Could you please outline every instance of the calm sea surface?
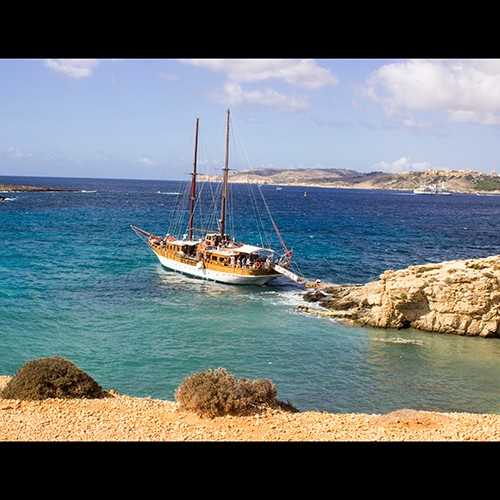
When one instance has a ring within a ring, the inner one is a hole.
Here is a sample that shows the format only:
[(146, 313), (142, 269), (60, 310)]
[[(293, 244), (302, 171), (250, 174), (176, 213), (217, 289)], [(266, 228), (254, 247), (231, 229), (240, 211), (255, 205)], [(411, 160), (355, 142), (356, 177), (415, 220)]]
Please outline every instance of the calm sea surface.
[[(187, 374), (212, 367), (225, 367), (238, 376), (270, 378), (278, 385), (279, 395), (302, 409), (377, 413), (403, 408), (500, 413), (500, 340), (458, 337), (406, 330), (401, 331), (346, 327), (329, 320), (304, 316), (295, 312), (301, 293), (294, 287), (283, 283), (259, 288), (234, 287), (192, 279), (164, 270), (143, 242), (130, 230), (130, 223), (165, 234), (171, 225), (177, 195), (185, 187), (181, 182), (0, 177), (0, 182), (76, 187), (80, 193), (14, 193), (6, 195), (16, 199), (0, 205), (0, 374), (13, 374), (27, 359), (58, 354), (74, 361), (104, 386), (133, 395), (173, 399), (175, 389)], [(449, 196), (419, 196), (397, 192), (367, 191), (263, 186), (266, 199), (305, 276), (338, 282), (368, 282), (384, 271), (419, 263), (500, 254), (500, 197), (459, 195)], [(237, 238), (256, 244), (261, 244), (248, 185), (233, 187), (234, 219)], [(415, 343), (400, 343), (399, 339), (419, 341)]]

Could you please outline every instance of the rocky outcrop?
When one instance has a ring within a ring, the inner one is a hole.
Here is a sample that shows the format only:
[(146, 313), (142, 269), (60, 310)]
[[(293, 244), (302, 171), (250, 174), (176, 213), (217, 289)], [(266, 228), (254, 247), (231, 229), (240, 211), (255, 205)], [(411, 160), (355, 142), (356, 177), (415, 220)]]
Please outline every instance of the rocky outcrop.
[(487, 258), (449, 261), (438, 264), (432, 264), (413, 266), (398, 271), (388, 270), (381, 275), (379, 280), (363, 285), (320, 285), (315, 292), (306, 294), (306, 300), (315, 301), (324, 308), (323, 310), (308, 306), (299, 306), (300, 310), (337, 318), (363, 325), (386, 328), (414, 328), (427, 331), (471, 336), (500, 337), (500, 255)]
[(51, 187), (35, 186), (27, 185), (9, 184), (0, 184), (0, 192), (73, 192), (79, 190), (72, 188)]

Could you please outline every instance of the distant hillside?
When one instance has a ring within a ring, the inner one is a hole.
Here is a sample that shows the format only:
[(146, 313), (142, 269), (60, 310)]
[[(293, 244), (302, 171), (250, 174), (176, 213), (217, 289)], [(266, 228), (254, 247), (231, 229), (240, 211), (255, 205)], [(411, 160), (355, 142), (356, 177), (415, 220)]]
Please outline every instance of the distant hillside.
[[(443, 187), (448, 191), (457, 192), (500, 191), (500, 176), (492, 175), (474, 171), (450, 170), (432, 170), (398, 173), (389, 173), (378, 171), (366, 173), (345, 169), (327, 168), (329, 169), (256, 169), (230, 174), (230, 182), (239, 183), (331, 187), (344, 188), (412, 190), (421, 186), (444, 183)], [(200, 176), (201, 181), (221, 182), (221, 176)]]

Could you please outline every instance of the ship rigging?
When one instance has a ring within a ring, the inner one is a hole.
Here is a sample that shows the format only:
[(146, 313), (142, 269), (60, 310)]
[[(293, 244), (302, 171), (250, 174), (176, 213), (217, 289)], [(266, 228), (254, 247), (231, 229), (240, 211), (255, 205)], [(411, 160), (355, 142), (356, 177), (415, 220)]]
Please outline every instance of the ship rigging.
[[(235, 240), (234, 219), (228, 214), (232, 199), (229, 183), (230, 110), (227, 110), (225, 128), (225, 154), (220, 197), (215, 196), (211, 184), (211, 214), (206, 228), (195, 228), (196, 209), (201, 212), (203, 204), (200, 202), (202, 189), (198, 190), (198, 165), (199, 119), (196, 118), (193, 163), (188, 198), (188, 211), (187, 228), (182, 224), (184, 209), (182, 205), (183, 200), (179, 200), (178, 210), (171, 221), (169, 232), (164, 236), (156, 235), (134, 225), (130, 225), (135, 233), (145, 240), (162, 265), (166, 268), (192, 276), (228, 284), (249, 285), (264, 285), (278, 277), (284, 276), (298, 283), (304, 283), (297, 266), (292, 263), (293, 252), (287, 246), (273, 217), (259, 184), (257, 188), (273, 229), (281, 248), (280, 252), (275, 251), (270, 244), (264, 245), (261, 229), (265, 229), (261, 217), (257, 215), (257, 224), (262, 246), (250, 244)], [(214, 219), (217, 212), (221, 215), (217, 221), (217, 227), (213, 228)], [(256, 203), (255, 193), (250, 192), (251, 203)], [(228, 230), (230, 225), (232, 229), (232, 235)], [(200, 237), (196, 238), (197, 232)]]

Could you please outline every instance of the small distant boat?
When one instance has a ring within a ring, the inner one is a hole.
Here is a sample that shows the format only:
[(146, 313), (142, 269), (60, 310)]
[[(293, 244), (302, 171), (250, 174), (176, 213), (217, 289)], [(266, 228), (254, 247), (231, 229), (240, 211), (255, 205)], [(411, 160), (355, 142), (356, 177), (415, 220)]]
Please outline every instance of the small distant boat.
[(439, 188), (437, 184), (432, 184), (421, 186), (420, 187), (413, 190), (414, 195), (415, 194), (438, 195), (451, 195), (452, 193), (446, 191), (444, 187), (444, 183), (442, 182), (440, 187)]
[(171, 195), (176, 196), (180, 195), (182, 193), (176, 192), (167, 192), (157, 191), (157, 194), (167, 195)]
[(277, 192), (278, 191), (282, 190), (282, 187), (276, 187)]
[(304, 192), (304, 197), (307, 197), (307, 192)]
[(7, 200), (7, 198), (3, 196), (0, 196), (0, 203), (2, 202), (6, 202)]

